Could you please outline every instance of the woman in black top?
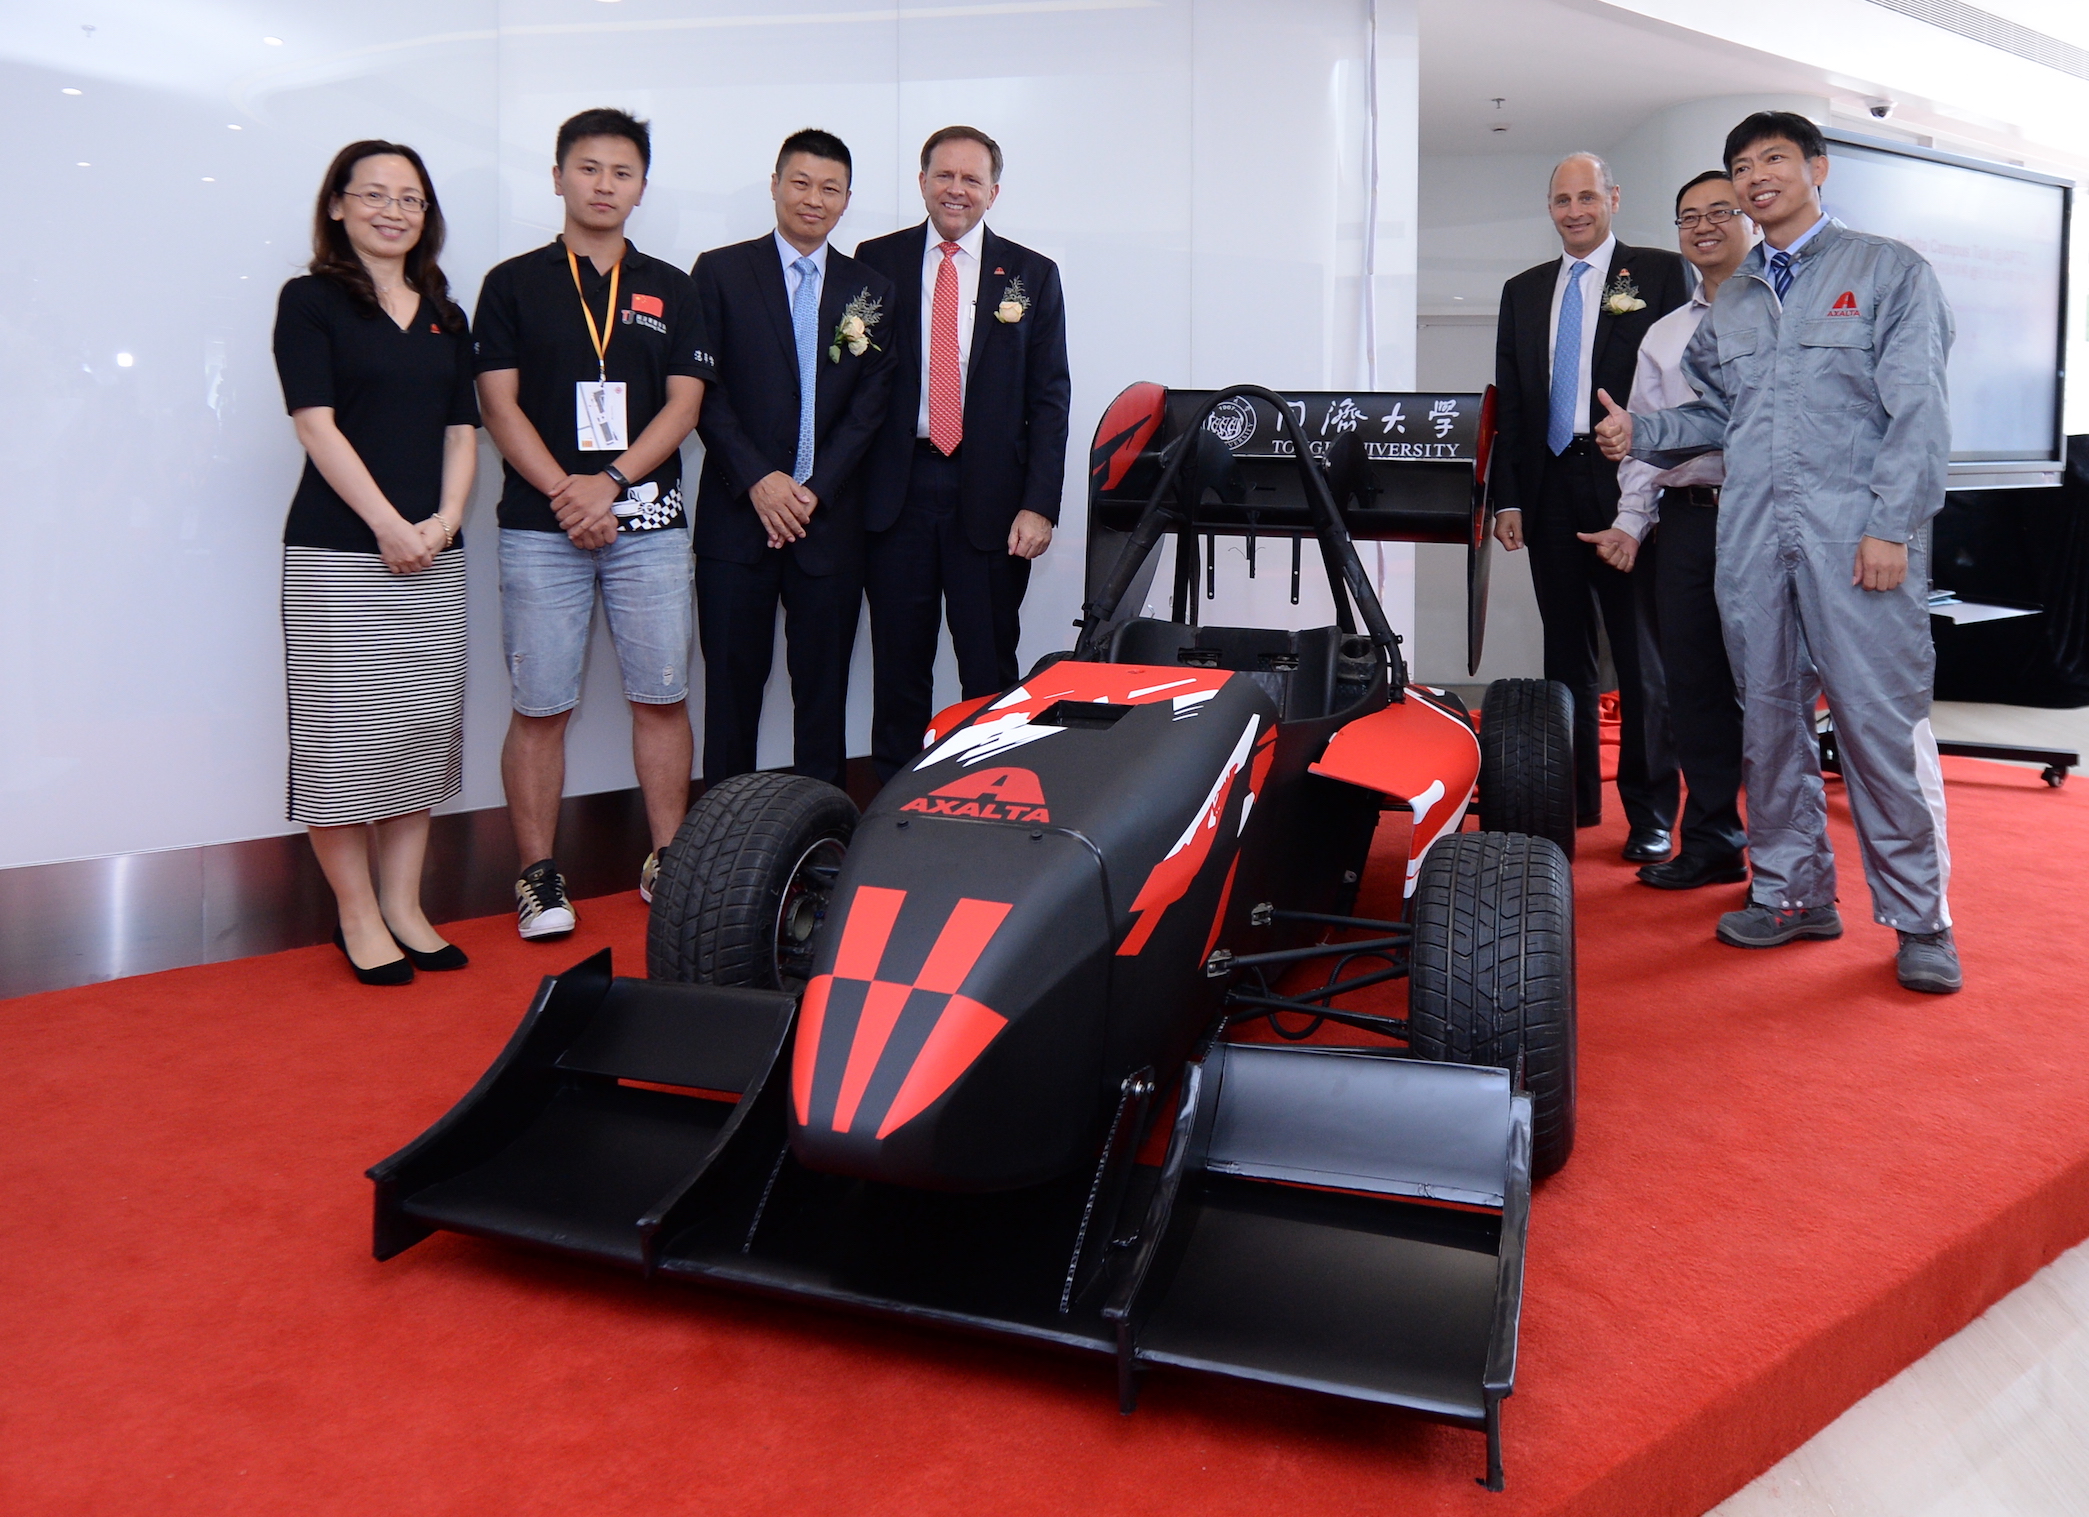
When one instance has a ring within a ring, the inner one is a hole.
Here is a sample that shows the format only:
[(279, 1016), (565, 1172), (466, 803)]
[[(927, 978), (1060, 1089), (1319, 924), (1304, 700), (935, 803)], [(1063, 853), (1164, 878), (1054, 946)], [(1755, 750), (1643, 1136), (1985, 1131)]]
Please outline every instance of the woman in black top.
[(428, 924), (419, 897), (431, 807), (460, 793), (465, 665), (465, 575), (460, 531), (475, 473), (477, 416), (467, 324), (438, 265), (444, 223), (422, 161), (410, 146), (365, 140), (342, 149), (330, 167), (317, 202), (311, 274), (290, 281), (281, 293), (273, 346), (287, 406), (308, 459), (285, 529), (283, 603), (290, 724), (289, 815), (306, 826), (340, 909), (337, 942), (364, 984), (404, 984), (420, 969), (460, 968), (466, 959)]

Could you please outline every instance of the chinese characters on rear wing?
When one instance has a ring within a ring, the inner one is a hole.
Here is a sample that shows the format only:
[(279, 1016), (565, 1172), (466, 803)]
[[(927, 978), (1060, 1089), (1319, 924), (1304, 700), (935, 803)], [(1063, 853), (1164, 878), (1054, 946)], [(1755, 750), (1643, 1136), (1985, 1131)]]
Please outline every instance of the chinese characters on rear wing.
[[(1474, 461), (1482, 396), (1478, 394), (1323, 392), (1289, 398), (1287, 404), (1312, 453), (1323, 458), (1343, 436), (1354, 435), (1373, 461)], [(1289, 458), (1295, 451), (1271, 407), (1257, 397), (1235, 397), (1216, 408), (1204, 425), (1239, 458)]]

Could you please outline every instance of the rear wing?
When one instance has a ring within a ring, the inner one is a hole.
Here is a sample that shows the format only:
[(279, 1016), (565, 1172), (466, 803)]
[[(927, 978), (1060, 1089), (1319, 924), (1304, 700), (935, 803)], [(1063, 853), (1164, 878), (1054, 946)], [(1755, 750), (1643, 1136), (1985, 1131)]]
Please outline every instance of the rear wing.
[[(1227, 391), (1177, 390), (1140, 382), (1121, 392), (1099, 422), (1090, 454), (1087, 601), (1096, 602), (1178, 453), (1187, 452), (1173, 482), (1170, 527), (1177, 539), (1173, 621), (1194, 623), (1197, 573), (1202, 566), (1206, 597), (1215, 593), (1215, 538), (1246, 537), (1251, 574), (1261, 538), (1289, 540), (1292, 604), (1298, 604), (1303, 541), (1321, 530), (1297, 458), (1302, 440), (1335, 502), (1345, 534), (1351, 540), (1465, 544), (1467, 550), (1468, 672), (1477, 670), (1483, 646), (1492, 518), (1488, 481), (1494, 434), (1494, 392), (1294, 392), (1285, 396), (1243, 385)], [(1114, 621), (1134, 612), (1150, 582), (1150, 565), (1141, 584), (1112, 607)]]

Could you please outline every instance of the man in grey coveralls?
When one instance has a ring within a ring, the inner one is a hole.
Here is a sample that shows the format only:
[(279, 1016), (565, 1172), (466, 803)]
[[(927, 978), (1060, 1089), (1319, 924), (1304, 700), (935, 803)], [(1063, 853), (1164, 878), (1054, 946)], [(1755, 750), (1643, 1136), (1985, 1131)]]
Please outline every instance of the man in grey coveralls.
[(1819, 130), (1803, 117), (1777, 111), (1750, 116), (1728, 136), (1725, 155), (1735, 186), (1765, 237), (1721, 290), (1683, 358), (1698, 401), (1638, 418), (1601, 396), (1610, 414), (1595, 430), (1605, 456), (1667, 464), (1710, 447), (1725, 449), (1727, 476), (1718, 531), (1716, 591), (1736, 681), (1741, 690), (1748, 843), (1754, 874), (1748, 907), (1721, 917), (1717, 936), (1734, 946), (1759, 947), (1842, 935), (1813, 716), (1817, 694), (1826, 693), (1842, 747), (1844, 775), (1877, 921), (1898, 930), (1898, 980), (1909, 989), (1950, 993), (1963, 985), (1946, 898), (1949, 868), (1940, 767), (1929, 718), (1933, 680), (1927, 524), (1943, 506), (1951, 431), (1944, 375), (1953, 322), (1931, 266), (1904, 243), (1851, 230), (1822, 215), (1818, 190), (1830, 167)]

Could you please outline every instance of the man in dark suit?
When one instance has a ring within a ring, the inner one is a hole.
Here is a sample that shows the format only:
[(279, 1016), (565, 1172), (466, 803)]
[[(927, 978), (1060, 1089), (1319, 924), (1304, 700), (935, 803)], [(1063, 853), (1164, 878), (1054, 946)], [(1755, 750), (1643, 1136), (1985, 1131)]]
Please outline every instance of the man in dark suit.
[(891, 330), (897, 363), (890, 404), (864, 470), (864, 514), (868, 537), (866, 585), (872, 621), (875, 692), (872, 750), (879, 776), (888, 780), (918, 752), (930, 717), (939, 623), (948, 617), (964, 698), (993, 694), (1016, 682), (1020, 608), (1032, 560), (1048, 549), (1058, 519), (1068, 431), (1070, 387), (1061, 278), (1052, 260), (995, 234), (981, 219), (997, 198), (1004, 157), (997, 143), (975, 128), (952, 125), (933, 134), (922, 149), (919, 184), (929, 215), (924, 224), (858, 245), (857, 257), (887, 277), (896, 291)]
[(770, 672), (776, 606), (784, 606), (797, 772), (839, 785), (844, 780), (846, 685), (862, 594), (862, 532), (858, 468), (883, 419), (892, 380), (894, 349), (893, 288), (882, 274), (829, 248), (828, 237), (849, 203), (853, 163), (845, 143), (823, 131), (805, 129), (784, 140), (771, 181), (777, 228), (769, 235), (701, 254), (692, 273), (718, 372), (699, 434), (705, 446), (694, 536), (699, 637), (705, 664), (704, 778), (710, 783), (754, 769), (763, 693)]
[[(1624, 858), (1645, 864), (1668, 858), (1680, 792), (1651, 597), (1652, 572), (1625, 574), (1603, 562), (1593, 539), (1615, 521), (1620, 491), (1616, 466), (1605, 462), (1589, 434), (1604, 414), (1595, 393), (1628, 394), (1641, 341), (1651, 324), (1689, 298), (1689, 278), (1676, 252), (1624, 246), (1610, 230), (1620, 193), (1606, 164), (1593, 154), (1576, 153), (1560, 161), (1548, 187), (1548, 208), (1565, 251), (1506, 282), (1499, 312), (1496, 377), (1499, 436), (1492, 484), (1498, 540), (1511, 552), (1527, 545), (1543, 627), (1545, 677), (1565, 684), (1572, 694), (1578, 822), (1586, 827), (1600, 821), (1602, 800), (1598, 716), (1598, 618), (1606, 632), (1618, 679), (1622, 725), (1618, 788), (1630, 828)], [(1650, 543), (1640, 550), (1643, 562), (1657, 549)]]

